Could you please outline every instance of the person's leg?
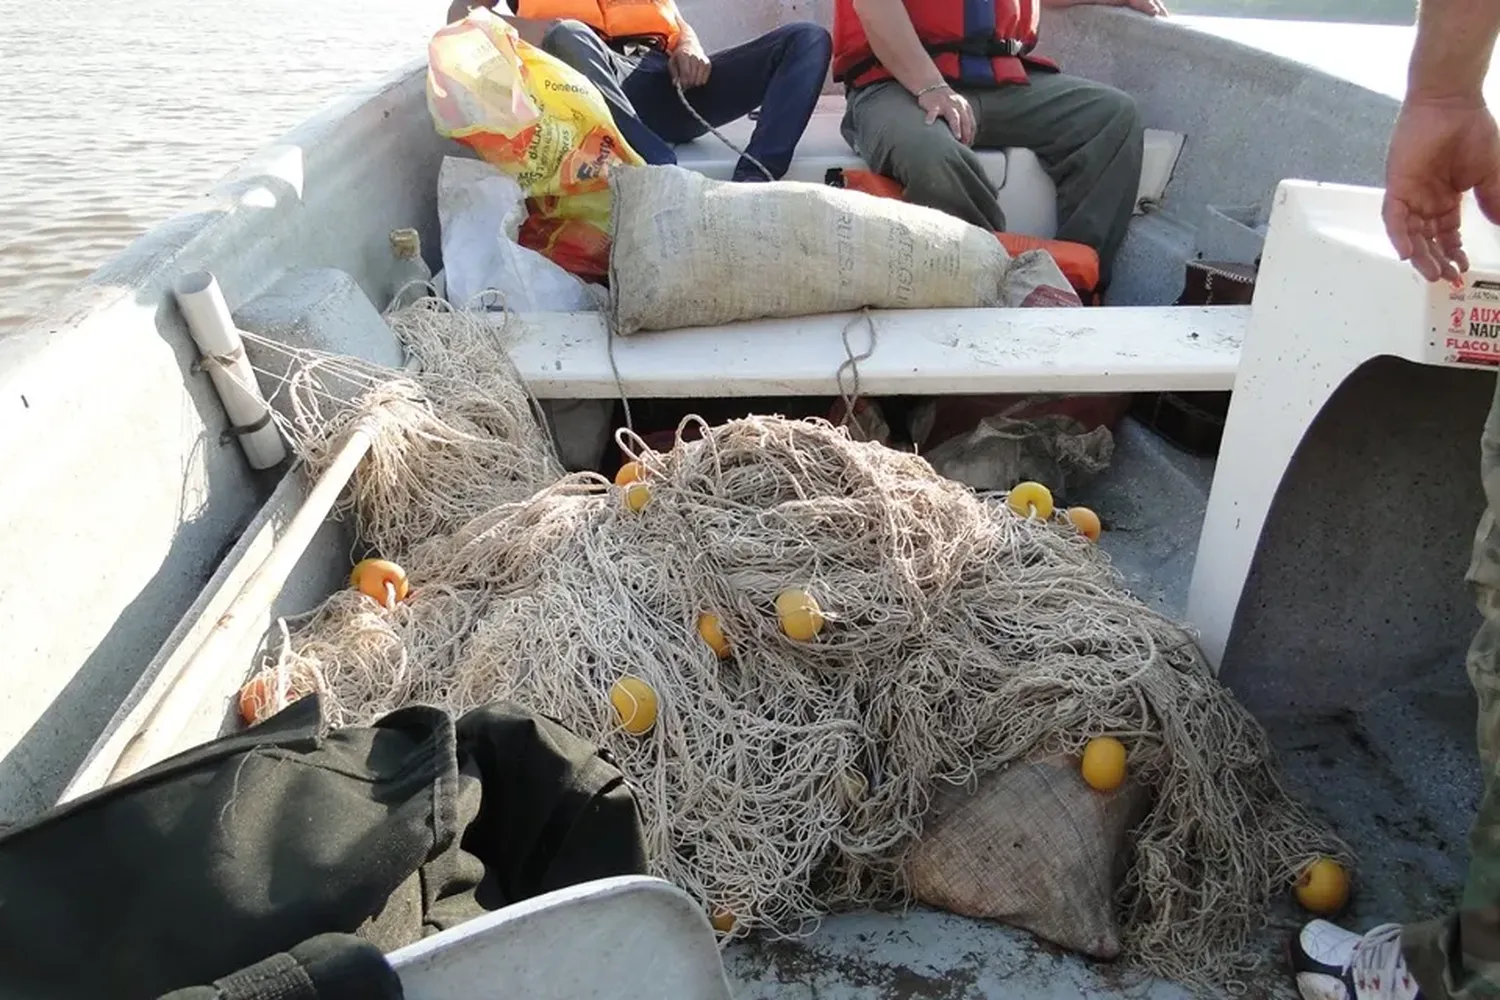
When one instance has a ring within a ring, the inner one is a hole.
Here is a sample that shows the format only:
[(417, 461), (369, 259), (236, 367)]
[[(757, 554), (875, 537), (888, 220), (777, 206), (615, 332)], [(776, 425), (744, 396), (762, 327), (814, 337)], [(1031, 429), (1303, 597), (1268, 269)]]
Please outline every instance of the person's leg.
[(978, 128), (975, 145), (981, 147), (1023, 147), (1034, 151), (1057, 188), (1058, 238), (1092, 246), (1100, 255), (1102, 277), (1107, 277), (1114, 256), (1123, 241), (1137, 199), (1143, 155), (1143, 127), (1133, 99), (1121, 91), (1087, 80), (1058, 73), (1032, 70), (1028, 86), (1013, 85), (967, 94), (975, 105)]
[(642, 122), (621, 84), (634, 68), (633, 64), (608, 47), (598, 35), (584, 23), (574, 20), (561, 20), (547, 31), (540, 46), (543, 50), (584, 75), (598, 88), (610, 109), (615, 125), (630, 146), (649, 164), (676, 164), (676, 158), (672, 148)]
[[(811, 118), (831, 60), (831, 38), (826, 30), (812, 23), (787, 24), (746, 43), (710, 55), (711, 71), (706, 84), (684, 92), (692, 111), (685, 107), (673, 83), (665, 56), (650, 56), (623, 82), (623, 90), (638, 110), (643, 122), (668, 142), (688, 142), (707, 132), (700, 118), (710, 126), (719, 127), (760, 108), (761, 113), (745, 152), (763, 164), (776, 179), (788, 171), (796, 147)], [(747, 160), (740, 161), (734, 173), (735, 180), (765, 180), (759, 169)]]
[(942, 119), (927, 125), (924, 113), (908, 90), (892, 80), (857, 89), (848, 95), (842, 129), (845, 139), (872, 170), (898, 180), (906, 189), (906, 198), (915, 203), (938, 209), (985, 229), (1004, 230), (1006, 221), (997, 201), (994, 187), (974, 152), (957, 140)]
[(1500, 997), (1500, 521), (1500, 388), (1500, 383), (1481, 437), (1481, 478), (1488, 505), (1477, 530), (1468, 576), (1483, 620), (1468, 650), (1467, 669), (1478, 698), (1477, 743), (1486, 785), (1470, 835), (1470, 860), (1458, 913), (1442, 920), (1406, 927), (1403, 934), (1403, 950), (1427, 1000), (1471, 1000)]
[(1303, 997), (1325, 998), (1330, 987), (1341, 983), (1350, 1000), (1410, 1000), (1420, 988), (1420, 1000), (1492, 1000), (1500, 996), (1500, 520), (1500, 385), (1497, 381), (1496, 395), (1481, 437), (1480, 466), (1487, 507), (1477, 530), (1468, 575), (1483, 620), (1467, 652), (1467, 666), (1478, 700), (1476, 737), (1485, 782), (1479, 808), (1470, 833), (1470, 859), (1458, 912), (1439, 919), (1403, 927), (1384, 925), (1361, 936), (1317, 920), (1301, 931), (1294, 943), (1293, 962)]

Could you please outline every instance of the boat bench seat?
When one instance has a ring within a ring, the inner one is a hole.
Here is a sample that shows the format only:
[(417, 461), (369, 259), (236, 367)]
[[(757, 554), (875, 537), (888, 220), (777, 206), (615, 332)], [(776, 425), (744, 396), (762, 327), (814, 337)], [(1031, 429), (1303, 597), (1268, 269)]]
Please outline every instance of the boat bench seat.
[(529, 1000), (578, 1000), (603, 997), (648, 997), (657, 1000), (732, 1000), (722, 961), (707, 915), (684, 892), (663, 880), (624, 875), (585, 883), (545, 894), (487, 914), (392, 952), (387, 958), (400, 979), (406, 1000), (475, 1000), (492, 997), (523, 997)]
[[(678, 398), (770, 396), (827, 396), (840, 394), (838, 371), (848, 355), (843, 335), (847, 326), (849, 349), (870, 355), (857, 364), (861, 395), (914, 395), (1229, 390), (1233, 385), (1250, 306), (1122, 307), (1055, 309), (976, 309), (871, 311), (868, 325), (860, 314), (836, 314), (745, 322), (714, 328), (647, 332), (612, 339), (618, 383), (610, 359), (610, 335), (603, 315), (595, 313), (535, 313), (511, 317), (504, 334), (513, 362), (536, 397), (547, 399)], [(490, 320), (500, 327), (507, 319), (497, 315)]]
[[(975, 151), (994, 185), (1010, 231), (1045, 238), (1056, 236), (1055, 187), (1031, 149), (1014, 148)], [(840, 128), (844, 110), (844, 97), (826, 94), (820, 101), (799, 144), (786, 180), (823, 183), (830, 167), (869, 169), (844, 140)], [(1182, 146), (1182, 135), (1147, 129), (1145, 141), (1145, 159), (1140, 194), (1141, 198), (1160, 198)], [(739, 156), (712, 133), (676, 147), (679, 165), (716, 179), (729, 180)], [(756, 123), (747, 116), (718, 130), (738, 147), (745, 149)]]

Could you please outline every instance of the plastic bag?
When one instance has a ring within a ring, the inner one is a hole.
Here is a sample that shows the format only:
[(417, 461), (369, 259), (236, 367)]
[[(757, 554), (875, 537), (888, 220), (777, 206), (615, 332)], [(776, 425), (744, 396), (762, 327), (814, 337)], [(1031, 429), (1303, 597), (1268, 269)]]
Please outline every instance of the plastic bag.
[(571, 272), (589, 280), (604, 280), (608, 270), (610, 210), (609, 168), (643, 163), (616, 128), (609, 110), (597, 88), (577, 71), (521, 40), (512, 27), (486, 9), (479, 7), (462, 20), (438, 30), (429, 43), (428, 106), (438, 133), (468, 145), (484, 159), (515, 179), (527, 197), (530, 214), (518, 233), (522, 245), (536, 249)]
[(603, 304), (603, 290), (586, 284), (538, 252), (519, 245), (516, 241), (526, 210), (520, 184), (487, 163), (458, 157), (445, 157), (439, 175), (438, 207), (447, 293), (450, 301), (463, 307), (481, 293), (491, 290), (501, 293), (503, 306), (516, 311), (597, 311)]

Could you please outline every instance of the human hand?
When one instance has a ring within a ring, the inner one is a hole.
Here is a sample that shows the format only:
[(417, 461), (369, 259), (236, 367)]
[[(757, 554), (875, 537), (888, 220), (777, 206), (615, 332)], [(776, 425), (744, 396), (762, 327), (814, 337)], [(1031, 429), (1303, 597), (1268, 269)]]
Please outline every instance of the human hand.
[(960, 142), (967, 146), (973, 143), (977, 127), (974, 112), (967, 99), (950, 87), (945, 86), (939, 89), (927, 92), (916, 99), (918, 104), (926, 114), (926, 122), (929, 126), (941, 118)]
[(1455, 280), (1469, 267), (1460, 236), (1462, 195), (1474, 189), (1481, 210), (1490, 221), (1500, 225), (1500, 131), (1482, 100), (1432, 99), (1411, 98), (1404, 104), (1392, 134), (1386, 165), (1386, 189), (1381, 214), (1389, 237), (1401, 260), (1408, 260), (1428, 281)]
[(698, 44), (684, 42), (669, 56), (669, 68), (673, 79), (685, 89), (700, 87), (708, 81), (711, 70), (711, 61)]
[(1168, 16), (1168, 10), (1160, 0), (1043, 0), (1043, 6), (1055, 8), (1062, 8), (1089, 4), (1094, 5), (1127, 7), (1149, 16)]

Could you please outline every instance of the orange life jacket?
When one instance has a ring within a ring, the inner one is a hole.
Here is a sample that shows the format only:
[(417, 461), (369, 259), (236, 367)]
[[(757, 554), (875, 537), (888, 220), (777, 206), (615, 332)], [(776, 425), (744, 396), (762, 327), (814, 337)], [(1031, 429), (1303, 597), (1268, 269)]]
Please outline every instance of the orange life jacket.
[[(1022, 60), (1047, 68), (1056, 68), (1050, 61), (1029, 55), (1038, 40), (1040, 0), (903, 0), (915, 31), (945, 79), (956, 84), (979, 86), (1028, 82)], [(835, 0), (833, 26), (833, 78), (853, 88), (892, 77), (878, 62), (852, 0)]]
[[(1075, 242), (1040, 238), (1017, 233), (995, 232), (996, 237), (1011, 256), (1037, 249), (1045, 250), (1051, 255), (1062, 273), (1085, 303), (1099, 304), (1098, 288), (1100, 277), (1100, 263), (1097, 252), (1089, 246)], [(905, 200), (905, 188), (896, 180), (867, 170), (831, 168), (824, 178), (830, 185), (859, 191), (876, 196)]]
[(518, 0), (515, 9), (517, 17), (541, 20), (573, 19), (588, 25), (610, 41), (643, 40), (658, 45), (665, 51), (674, 50), (681, 35), (681, 16), (674, 0)]

